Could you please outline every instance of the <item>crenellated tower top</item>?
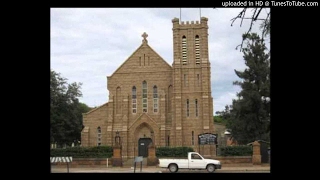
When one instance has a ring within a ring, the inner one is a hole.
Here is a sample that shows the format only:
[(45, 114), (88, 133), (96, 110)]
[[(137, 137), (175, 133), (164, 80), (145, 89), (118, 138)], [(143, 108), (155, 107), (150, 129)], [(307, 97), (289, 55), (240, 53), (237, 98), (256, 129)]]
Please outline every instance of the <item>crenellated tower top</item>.
[(181, 21), (180, 23), (179, 18), (174, 18), (172, 21), (173, 25), (173, 29), (180, 28), (204, 28), (202, 27), (208, 28), (208, 23), (207, 25), (208, 18), (204, 17), (201, 17), (200, 23), (199, 21)]

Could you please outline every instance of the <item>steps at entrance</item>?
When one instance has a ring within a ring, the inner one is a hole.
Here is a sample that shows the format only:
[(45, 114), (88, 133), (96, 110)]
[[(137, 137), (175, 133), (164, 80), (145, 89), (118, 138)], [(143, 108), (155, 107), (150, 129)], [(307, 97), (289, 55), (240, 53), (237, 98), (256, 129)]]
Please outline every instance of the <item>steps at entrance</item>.
[[(127, 160), (123, 160), (123, 167), (134, 167), (134, 158), (128, 158)], [(147, 157), (144, 157), (142, 162), (142, 166), (145, 167), (147, 166)], [(141, 165), (140, 162), (138, 163), (136, 163), (136, 168), (140, 168)]]

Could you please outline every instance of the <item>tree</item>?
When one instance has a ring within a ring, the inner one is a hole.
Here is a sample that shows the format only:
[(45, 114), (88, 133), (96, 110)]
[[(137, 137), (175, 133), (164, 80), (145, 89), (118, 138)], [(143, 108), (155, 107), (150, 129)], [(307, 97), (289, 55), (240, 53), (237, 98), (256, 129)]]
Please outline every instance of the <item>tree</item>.
[(88, 111), (88, 107), (84, 104), (79, 102), (78, 97), (81, 97), (82, 95), (81, 91), (80, 91), (82, 83), (76, 83), (76, 82), (69, 84), (67, 82), (67, 78), (61, 77), (60, 73), (56, 73), (55, 71), (51, 70), (50, 83), (50, 139), (51, 143), (55, 142), (60, 145), (65, 144), (70, 144), (81, 139), (81, 132), (83, 127), (82, 120), (82, 112)]
[(218, 111), (216, 112), (216, 116), (214, 116), (214, 122), (221, 123), (225, 125), (226, 125), (228, 121), (230, 118), (230, 110), (232, 109), (232, 105), (226, 105), (224, 110), (222, 111)]
[(225, 105), (225, 109), (222, 111), (217, 111), (216, 114), (222, 117), (222, 119), (226, 120), (230, 119), (230, 110), (232, 109), (232, 105)]
[(226, 123), (226, 119), (222, 119), (224, 118), (220, 115), (217, 115), (213, 117), (214, 121), (214, 123), (220, 123), (225, 125)]
[(95, 108), (91, 107), (90, 107), (84, 103), (81, 103), (80, 101), (79, 105), (79, 109), (81, 112), (82, 113), (86, 113)]
[(235, 70), (236, 75), (243, 80), (233, 82), (234, 85), (239, 85), (242, 90), (237, 95), (238, 99), (232, 101), (232, 108), (229, 114), (230, 117), (227, 123), (227, 128), (231, 129), (232, 136), (241, 144), (251, 142), (258, 139), (269, 140), (270, 138), (269, 134), (270, 130), (270, 58), (269, 52), (266, 52), (266, 47), (263, 39), (262, 39), (255, 33), (243, 34), (247, 46), (243, 50), (244, 58), (247, 68), (243, 71), (239, 71)]
[[(244, 34), (250, 34), (253, 26), (256, 21), (262, 21), (262, 24), (261, 22), (260, 27), (262, 34), (261, 33), (262, 40), (269, 35), (270, 35), (271, 24), (270, 13), (270, 8), (266, 8), (260, 7), (262, 8), (250, 8), (252, 10), (251, 15), (250, 14), (248, 18), (246, 15), (247, 11), (249, 8), (244, 8), (242, 10), (237, 16), (231, 19), (232, 23), (231, 22), (231, 26), (233, 26), (233, 24), (237, 19), (241, 19), (240, 27), (242, 26), (243, 20), (250, 20), (250, 25), (248, 31)], [(240, 52), (241, 52), (243, 48), (243, 44), (245, 40), (246, 36), (243, 36), (243, 38), (241, 44), (236, 47), (236, 50), (240, 45)], [(263, 9), (265, 10), (267, 14), (265, 18), (261, 18), (260, 16)], [(266, 10), (269, 9), (269, 12)]]

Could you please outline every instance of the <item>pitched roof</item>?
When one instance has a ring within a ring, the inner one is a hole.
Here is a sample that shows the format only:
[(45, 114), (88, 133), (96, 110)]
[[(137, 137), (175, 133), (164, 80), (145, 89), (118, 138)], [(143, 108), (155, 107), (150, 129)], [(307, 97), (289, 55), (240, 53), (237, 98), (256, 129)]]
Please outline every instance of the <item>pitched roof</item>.
[(127, 61), (137, 52), (141, 49), (143, 48), (141, 47), (146, 47), (148, 48), (158, 56), (160, 57), (163, 62), (168, 65), (168, 67), (172, 68), (172, 66), (165, 61), (153, 48), (151, 48), (148, 43), (146, 43), (148, 42), (143, 40), (141, 45), (125, 60), (109, 77), (113, 76), (116, 72), (120, 70)]

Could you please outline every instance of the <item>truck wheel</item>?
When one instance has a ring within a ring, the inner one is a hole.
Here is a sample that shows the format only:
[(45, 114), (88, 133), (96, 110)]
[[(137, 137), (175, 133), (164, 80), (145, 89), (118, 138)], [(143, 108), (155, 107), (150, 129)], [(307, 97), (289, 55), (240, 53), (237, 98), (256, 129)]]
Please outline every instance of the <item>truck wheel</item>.
[(178, 171), (178, 168), (176, 164), (170, 164), (169, 167), (169, 171), (172, 173), (174, 173)]
[(207, 166), (207, 170), (209, 173), (213, 173), (215, 170), (215, 166), (211, 164)]

